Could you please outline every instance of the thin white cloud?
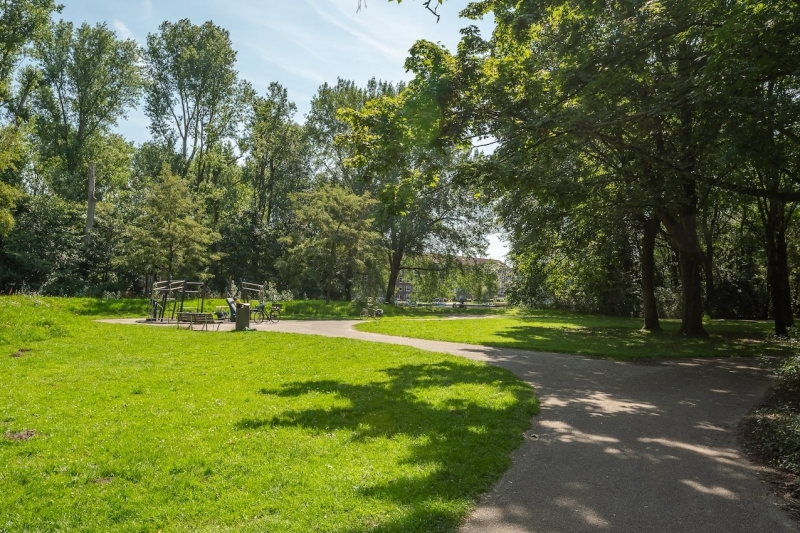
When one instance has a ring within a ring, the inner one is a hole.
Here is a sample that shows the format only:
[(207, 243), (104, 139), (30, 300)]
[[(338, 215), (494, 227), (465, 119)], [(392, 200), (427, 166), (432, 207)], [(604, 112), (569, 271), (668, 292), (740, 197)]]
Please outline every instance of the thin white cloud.
[(407, 54), (407, 50), (399, 49), (387, 42), (380, 41), (354, 28), (353, 22), (351, 17), (349, 23), (344, 22), (338, 18), (324, 11), (317, 3), (310, 0), (305, 0), (314, 10), (318, 16), (327, 22), (345, 31), (365, 45), (382, 53), (387, 59), (398, 64), (403, 64)]
[(135, 39), (135, 37), (128, 27), (124, 23), (117, 19), (113, 19), (113, 26), (118, 36), (123, 39)]
[(327, 81), (323, 76), (316, 72), (299, 66), (276, 60), (271, 55), (264, 54), (262, 57), (263, 60), (273, 64), (285, 71), (298, 77), (312, 81), (320, 84)]

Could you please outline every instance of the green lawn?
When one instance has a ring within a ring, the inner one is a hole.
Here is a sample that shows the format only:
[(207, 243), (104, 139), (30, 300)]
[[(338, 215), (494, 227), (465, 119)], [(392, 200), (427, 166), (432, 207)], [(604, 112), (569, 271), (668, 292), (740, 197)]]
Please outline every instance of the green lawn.
[(735, 356), (784, 355), (792, 353), (792, 347), (767, 340), (773, 323), (758, 321), (711, 321), (706, 327), (710, 335), (707, 339), (686, 339), (677, 335), (679, 320), (662, 320), (663, 333), (641, 332), (641, 319), (634, 319), (588, 315), (551, 310), (510, 312), (501, 317), (466, 320), (391, 318), (376, 322), (370, 321), (357, 326), (358, 330), (399, 336), (509, 348), (599, 356), (622, 360), (649, 358), (663, 358)]
[(130, 302), (0, 297), (0, 531), (145, 531), (416, 532), (455, 531), (481, 492), (488, 490), (510, 463), (509, 457), (537, 408), (530, 388), (504, 370), (440, 354), (346, 340), (262, 332), (222, 333), (92, 323), (90, 316), (139, 315)]

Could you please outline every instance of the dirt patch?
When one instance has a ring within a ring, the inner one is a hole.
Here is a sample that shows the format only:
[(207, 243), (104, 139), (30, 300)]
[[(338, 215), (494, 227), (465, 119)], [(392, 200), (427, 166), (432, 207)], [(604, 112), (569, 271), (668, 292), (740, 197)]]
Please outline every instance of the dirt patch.
[(103, 485), (108, 484), (112, 482), (114, 478), (113, 476), (109, 476), (109, 477), (98, 478), (93, 480), (92, 483)]
[(767, 485), (772, 493), (778, 498), (780, 507), (794, 520), (800, 524), (800, 477), (789, 471), (780, 469), (773, 466), (772, 462), (774, 458), (756, 435), (757, 420), (756, 409), (769, 409), (781, 404), (791, 406), (800, 413), (800, 398), (797, 394), (784, 391), (772, 390), (741, 422), (738, 429), (738, 438), (750, 461), (758, 468), (759, 476)]
[(35, 430), (30, 429), (19, 432), (6, 432), (3, 436), (7, 439), (17, 441), (26, 441), (32, 439), (36, 434)]
[(11, 354), (11, 357), (18, 358), (23, 356), (24, 354), (32, 351), (32, 349), (28, 348), (21, 348), (15, 352)]

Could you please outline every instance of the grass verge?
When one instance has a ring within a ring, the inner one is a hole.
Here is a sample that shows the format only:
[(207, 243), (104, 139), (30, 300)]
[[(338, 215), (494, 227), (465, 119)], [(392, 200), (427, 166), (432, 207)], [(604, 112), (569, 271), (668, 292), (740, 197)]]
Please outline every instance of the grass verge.
[(664, 332), (654, 333), (641, 331), (641, 321), (636, 319), (586, 315), (561, 311), (548, 310), (541, 311), (508, 312), (505, 316), (470, 321), (437, 319), (425, 320), (397, 318), (380, 321), (369, 321), (357, 326), (358, 330), (400, 336), (508, 348), (598, 356), (621, 360), (656, 358), (715, 357), (740, 356), (785, 355), (791, 352), (789, 345), (766, 340), (773, 324), (768, 322), (750, 321), (713, 321), (706, 325), (709, 338), (689, 339), (677, 335), (679, 320), (661, 320)]
[(79, 300), (1, 298), (0, 351), (0, 531), (146, 531), (417, 532), (455, 531), (479, 494), (490, 487), (510, 464), (509, 453), (517, 446), (537, 407), (530, 388), (504, 370), (448, 356), (402, 347), (266, 332), (208, 333), (94, 323), (87, 316), (127, 315), (129, 309), (92, 308)]

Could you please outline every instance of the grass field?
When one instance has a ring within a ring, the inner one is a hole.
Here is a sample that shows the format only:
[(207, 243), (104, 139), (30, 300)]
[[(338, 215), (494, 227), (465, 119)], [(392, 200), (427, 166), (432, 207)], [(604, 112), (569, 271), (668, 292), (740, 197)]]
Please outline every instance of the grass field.
[(652, 333), (641, 331), (641, 320), (637, 319), (586, 315), (554, 310), (509, 312), (502, 317), (465, 321), (436, 318), (425, 320), (417, 318), (391, 318), (377, 322), (369, 321), (357, 326), (358, 330), (399, 336), (509, 348), (599, 356), (622, 360), (650, 358), (674, 358), (691, 357), (785, 355), (792, 353), (792, 347), (766, 339), (774, 326), (769, 321), (712, 321), (706, 325), (709, 338), (687, 339), (677, 335), (679, 320), (661, 320), (664, 332)]
[(73, 531), (398, 532), (455, 531), (481, 491), (487, 491), (509, 465), (509, 454), (519, 443), (537, 407), (530, 388), (504, 370), (447, 356), (401, 347), (266, 332), (216, 333), (93, 323), (91, 317), (140, 316), (140, 310), (133, 302), (2, 297), (0, 301), (0, 531)]

